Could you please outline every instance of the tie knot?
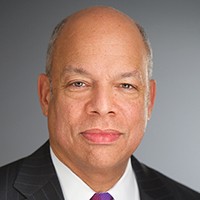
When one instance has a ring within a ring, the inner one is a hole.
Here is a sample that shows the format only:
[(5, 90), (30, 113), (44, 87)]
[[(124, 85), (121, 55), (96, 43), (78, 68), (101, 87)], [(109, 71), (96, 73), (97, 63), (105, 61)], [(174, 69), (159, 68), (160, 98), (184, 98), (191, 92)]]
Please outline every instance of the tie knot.
[(113, 197), (108, 193), (95, 193), (91, 199), (89, 200), (113, 200)]

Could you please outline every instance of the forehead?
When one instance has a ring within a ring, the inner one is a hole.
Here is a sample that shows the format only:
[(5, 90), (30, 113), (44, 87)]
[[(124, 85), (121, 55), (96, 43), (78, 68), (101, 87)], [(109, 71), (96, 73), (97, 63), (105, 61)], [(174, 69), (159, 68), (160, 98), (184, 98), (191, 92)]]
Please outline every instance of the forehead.
[(102, 42), (99, 46), (97, 43), (94, 45), (84, 45), (86, 44), (71, 47), (71, 50), (69, 49), (66, 51), (63, 57), (58, 57), (54, 59), (55, 64), (54, 65), (54, 70), (55, 74), (71, 73), (88, 74), (83, 72), (89, 72), (90, 74), (103, 76), (101, 75), (115, 76), (118, 74), (131, 73), (129, 72), (138, 71), (144, 73), (145, 71), (145, 67), (144, 63), (143, 58), (139, 51), (133, 51), (131, 47), (127, 47), (122, 45), (110, 45), (104, 44), (102, 48)]
[(127, 65), (137, 67), (137, 68), (143, 66), (146, 55), (144, 44), (141, 36), (137, 28), (134, 23), (129, 20), (125, 20), (118, 17), (108, 16), (103, 19), (101, 18), (97, 21), (93, 18), (86, 16), (88, 17), (70, 20), (64, 27), (56, 41), (54, 48), (52, 59), (52, 65), (56, 72), (61, 71), (59, 68), (75, 64), (81, 66), (91, 66), (100, 67), (116, 63), (116, 64), (120, 66)]

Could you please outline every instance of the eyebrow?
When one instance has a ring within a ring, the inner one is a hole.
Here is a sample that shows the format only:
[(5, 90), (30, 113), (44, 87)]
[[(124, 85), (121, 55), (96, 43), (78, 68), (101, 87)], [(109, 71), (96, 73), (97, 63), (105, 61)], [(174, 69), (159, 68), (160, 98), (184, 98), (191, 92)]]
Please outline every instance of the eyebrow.
[(86, 71), (86, 70), (81, 67), (75, 67), (71, 65), (67, 66), (65, 66), (62, 72), (62, 76), (66, 74), (75, 74), (73, 73), (78, 74), (85, 75), (89, 76), (90, 74), (90, 73)]
[(142, 76), (141, 72), (137, 70), (134, 70), (130, 72), (126, 72), (119, 75), (119, 78), (129, 78), (133, 77), (139, 79), (141, 82), (142, 80)]

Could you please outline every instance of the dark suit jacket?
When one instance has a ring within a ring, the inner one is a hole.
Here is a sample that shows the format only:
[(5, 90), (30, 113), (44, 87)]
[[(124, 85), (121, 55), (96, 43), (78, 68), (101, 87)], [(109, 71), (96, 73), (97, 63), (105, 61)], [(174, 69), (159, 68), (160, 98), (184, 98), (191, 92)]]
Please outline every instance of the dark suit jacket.
[[(0, 200), (21, 200), (25, 199), (34, 200), (64, 200), (64, 199), (58, 179), (53, 165), (51, 160), (49, 148), (49, 142), (47, 142), (39, 149), (34, 153), (28, 157), (15, 162), (0, 168)], [(200, 200), (200, 194), (168, 178), (156, 171), (140, 163), (132, 156), (132, 165), (135, 172), (139, 188), (141, 200)]]

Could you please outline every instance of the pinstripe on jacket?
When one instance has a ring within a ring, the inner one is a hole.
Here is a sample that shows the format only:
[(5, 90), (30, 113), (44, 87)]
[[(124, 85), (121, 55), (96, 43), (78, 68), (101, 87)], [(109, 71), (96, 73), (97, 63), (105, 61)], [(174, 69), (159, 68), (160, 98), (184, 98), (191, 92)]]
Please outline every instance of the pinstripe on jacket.
[[(58, 179), (53, 165), (51, 159), (49, 148), (49, 142), (46, 142), (43, 146), (31, 155), (27, 157), (12, 163), (0, 168), (0, 200), (21, 200), (25, 199), (34, 200), (64, 200), (64, 199)], [(200, 200), (200, 194), (174, 181), (154, 170), (138, 162), (132, 155), (131, 159), (133, 168), (135, 172), (139, 188), (141, 200)]]

